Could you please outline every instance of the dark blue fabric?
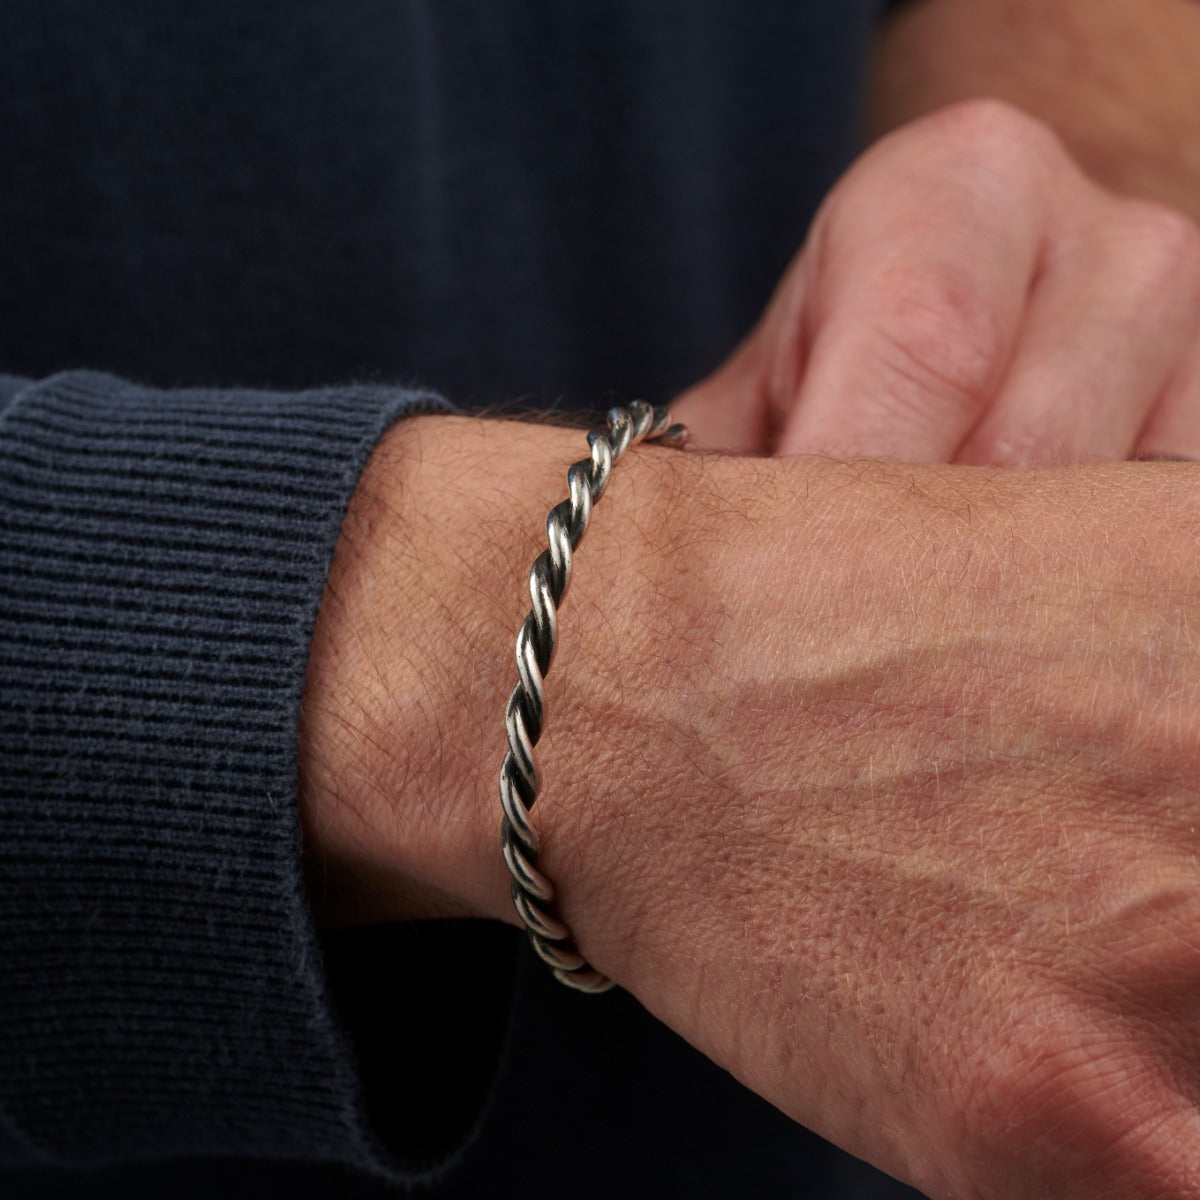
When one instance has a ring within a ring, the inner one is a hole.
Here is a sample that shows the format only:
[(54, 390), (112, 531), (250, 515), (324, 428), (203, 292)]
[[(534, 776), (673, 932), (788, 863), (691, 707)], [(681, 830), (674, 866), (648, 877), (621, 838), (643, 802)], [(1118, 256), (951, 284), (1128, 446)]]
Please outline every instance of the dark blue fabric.
[[(365, 1114), (351, 1047), (331, 1008), (303, 890), (296, 797), (298, 706), (317, 607), (344, 508), (363, 463), (384, 428), (402, 414), (446, 407), (438, 398), (393, 388), (343, 387), (296, 393), (145, 388), (101, 373), (73, 371), (17, 388), (0, 412), (0, 926), (0, 1165), (43, 1163), (78, 1166), (157, 1153), (239, 1153), (382, 1165), (386, 1158)], [(463, 1093), (479, 1096), (497, 1055), (484, 1045), (468, 1063)], [(448, 986), (442, 974), (430, 980), (431, 993)]]
[[(568, 994), (523, 960), (502, 1071), (513, 948), (506, 930), (383, 930), (314, 937), (299, 885), (293, 732), (309, 631), (340, 516), (374, 436), (432, 388), (462, 404), (597, 407), (613, 394), (663, 399), (716, 365), (750, 326), (828, 187), (855, 152), (874, 0), (495, 2), (491, 0), (281, 0), (178, 6), (151, 0), (7, 0), (0, 16), (0, 402), (2, 735), (0, 1151), (9, 1163), (123, 1163), (82, 1173), (9, 1172), (0, 1189), (10, 1195), (370, 1195), (383, 1186), (347, 1169), (406, 1179), (434, 1169), (440, 1196), (514, 1193), (521, 1175), (570, 1181), (573, 1196), (610, 1195), (622, 1186), (664, 1197), (732, 1192), (862, 1199), (903, 1194), (795, 1127), (658, 1026), (626, 995), (591, 1001)], [(455, 1002), (462, 938), (496, 965), (488, 1021)], [(302, 1160), (304, 1165), (221, 1163), (221, 1154)], [(525, 1113), (545, 1129), (544, 1146), (520, 1133)]]
[(714, 365), (746, 330), (802, 237), (816, 203), (855, 151), (872, 0), (744, 4), (728, 0), (525, 2), (360, 0), (349, 7), (316, 0), (166, 6), (157, 0), (7, 0), (0, 14), (4, 117), (0, 125), (0, 229), (5, 235), (0, 365), (31, 377), (72, 366), (102, 368), (149, 383), (301, 387), (365, 376), (427, 382), (459, 402), (591, 403), (610, 389), (664, 398)]

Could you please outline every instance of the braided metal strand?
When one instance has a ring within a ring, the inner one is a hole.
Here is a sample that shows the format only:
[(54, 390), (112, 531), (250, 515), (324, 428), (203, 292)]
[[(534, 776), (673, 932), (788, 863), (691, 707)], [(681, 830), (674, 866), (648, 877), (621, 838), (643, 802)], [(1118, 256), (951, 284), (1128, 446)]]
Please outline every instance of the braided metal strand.
[(501, 848), (511, 879), (513, 905), (527, 928), (534, 949), (561, 982), (582, 992), (599, 993), (611, 988), (613, 982), (589, 965), (577, 948), (568, 926), (555, 914), (553, 885), (538, 869), (539, 839), (528, 817), (541, 789), (533, 752), (544, 728), (544, 680), (554, 657), (557, 638), (557, 613), (570, 581), (573, 554), (587, 529), (594, 503), (602, 496), (617, 460), (634, 444), (652, 440), (679, 445), (687, 435), (682, 425), (671, 425), (668, 410), (639, 401), (613, 409), (607, 414), (607, 428), (588, 433), (590, 456), (571, 465), (567, 473), (569, 497), (550, 510), (547, 519), (548, 548), (533, 562), (528, 579), (532, 608), (517, 633), (515, 653), (518, 679), (506, 706), (505, 723), (508, 747), (500, 772)]

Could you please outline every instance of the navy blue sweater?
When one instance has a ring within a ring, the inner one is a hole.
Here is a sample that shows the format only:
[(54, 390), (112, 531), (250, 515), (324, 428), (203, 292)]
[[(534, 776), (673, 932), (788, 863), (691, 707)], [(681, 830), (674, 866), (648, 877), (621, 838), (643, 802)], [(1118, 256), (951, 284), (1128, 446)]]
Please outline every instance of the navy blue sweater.
[[(369, 1194), (376, 1179), (437, 1179), (438, 1195), (508, 1194), (522, 1169), (585, 1196), (630, 1186), (661, 1196), (721, 1192), (882, 1197), (888, 1187), (792, 1125), (650, 1020), (629, 997), (578, 998), (556, 988), (504, 929), (430, 925), (319, 936), (305, 902), (296, 811), (297, 715), (313, 621), (342, 515), (362, 465), (383, 428), (405, 413), (448, 405), (601, 406), (613, 395), (663, 400), (716, 365), (751, 324), (829, 185), (857, 150), (865, 56), (879, 0), (502, 3), (480, 0), (162, 4), (155, 0), (7, 0), (0, 17), (0, 941), (0, 1194), (163, 1194)], [(461, 1006), (464, 941), (493, 962), (494, 995)], [(519, 1134), (516, 1112), (537, 1112), (545, 1147)]]

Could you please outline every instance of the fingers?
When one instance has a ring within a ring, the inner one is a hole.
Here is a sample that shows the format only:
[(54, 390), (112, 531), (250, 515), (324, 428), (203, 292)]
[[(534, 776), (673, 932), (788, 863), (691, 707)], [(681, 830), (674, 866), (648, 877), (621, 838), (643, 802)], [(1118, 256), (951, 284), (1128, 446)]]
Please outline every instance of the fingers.
[(946, 109), (899, 131), (870, 149), (831, 193), (758, 326), (725, 364), (671, 406), (700, 447), (747, 453), (824, 454), (1005, 465), (1050, 465), (1142, 454), (1200, 456), (1200, 229), (1178, 211), (1113, 196), (1086, 178), (1049, 129), (1006, 105), (980, 100)]
[(1157, 205), (1114, 197), (1087, 179), (1047, 128), (1001, 104), (980, 102), (953, 107), (904, 129), (869, 152), (831, 195), (819, 216), (805, 266), (808, 277), (787, 321), (770, 312), (765, 322), (774, 350), (764, 385), (776, 451), (1029, 466), (1129, 457), (1136, 452), (1200, 457), (1200, 229), (1184, 215)]
[(1029, 300), (1018, 346), (999, 393), (957, 452), (956, 459), (965, 463), (1035, 466), (1123, 458), (1132, 454), (1161, 397), (1164, 408), (1156, 415), (1151, 445), (1163, 453), (1200, 452), (1200, 429), (1195, 370), (1180, 370), (1200, 332), (1200, 233), (1187, 218), (1159, 206), (1108, 198), (1097, 192), (1074, 211), (1064, 232), (1049, 239), (1044, 264)]
[(807, 365), (797, 393), (772, 389), (771, 401), (783, 414), (778, 452), (901, 457), (911, 461), (947, 461), (976, 423), (999, 388), (1017, 342), (1027, 298), (1045, 240), (1049, 193), (1058, 183), (1060, 149), (1045, 128), (998, 105), (983, 102), (947, 110), (879, 144), (832, 194), (815, 231), (819, 254), (806, 303)]

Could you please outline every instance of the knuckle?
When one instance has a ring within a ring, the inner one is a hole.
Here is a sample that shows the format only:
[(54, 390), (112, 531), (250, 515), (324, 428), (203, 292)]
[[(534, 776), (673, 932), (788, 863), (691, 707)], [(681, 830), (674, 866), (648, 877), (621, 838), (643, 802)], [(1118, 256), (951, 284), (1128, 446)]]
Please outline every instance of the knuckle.
[(1041, 160), (1053, 156), (1065, 157), (1065, 153), (1058, 135), (1046, 124), (1010, 103), (995, 98), (973, 98), (941, 109), (928, 118), (930, 131), (945, 139), (947, 145), (957, 151), (963, 150), (985, 162), (1007, 161), (1013, 159)]
[(972, 99), (937, 110), (897, 132), (897, 147), (906, 147), (918, 174), (928, 174), (938, 195), (968, 196), (995, 220), (1005, 220), (1015, 211), (1043, 207), (1052, 188), (1069, 179), (1083, 178), (1052, 128), (1006, 102), (990, 99)]
[(1147, 237), (1155, 239), (1158, 243), (1177, 253), (1200, 254), (1200, 227), (1190, 217), (1180, 210), (1165, 204), (1143, 199), (1128, 199), (1123, 202), (1129, 215), (1145, 232)]
[(1115, 301), (1128, 316), (1131, 329), (1160, 328), (1177, 332), (1190, 328), (1200, 316), (1200, 228), (1184, 213), (1150, 201), (1120, 198), (1113, 200), (1115, 206), (1101, 250)]
[(1048, 427), (1043, 423), (1036, 427), (1005, 425), (978, 433), (971, 438), (959, 456), (959, 461), (969, 465), (1019, 467), (1041, 467), (1070, 464), (1078, 460), (1078, 452), (1073, 449), (1065, 430)]
[(1183, 212), (1165, 205), (1143, 200), (1122, 200), (1121, 204), (1124, 225), (1135, 248), (1155, 273), (1167, 279), (1190, 279), (1200, 276), (1200, 227)]
[(995, 385), (997, 371), (1004, 358), (1007, 336), (1000, 313), (966, 281), (949, 273), (909, 270), (884, 276), (884, 294), (877, 319), (884, 366), (942, 400), (975, 411)]

